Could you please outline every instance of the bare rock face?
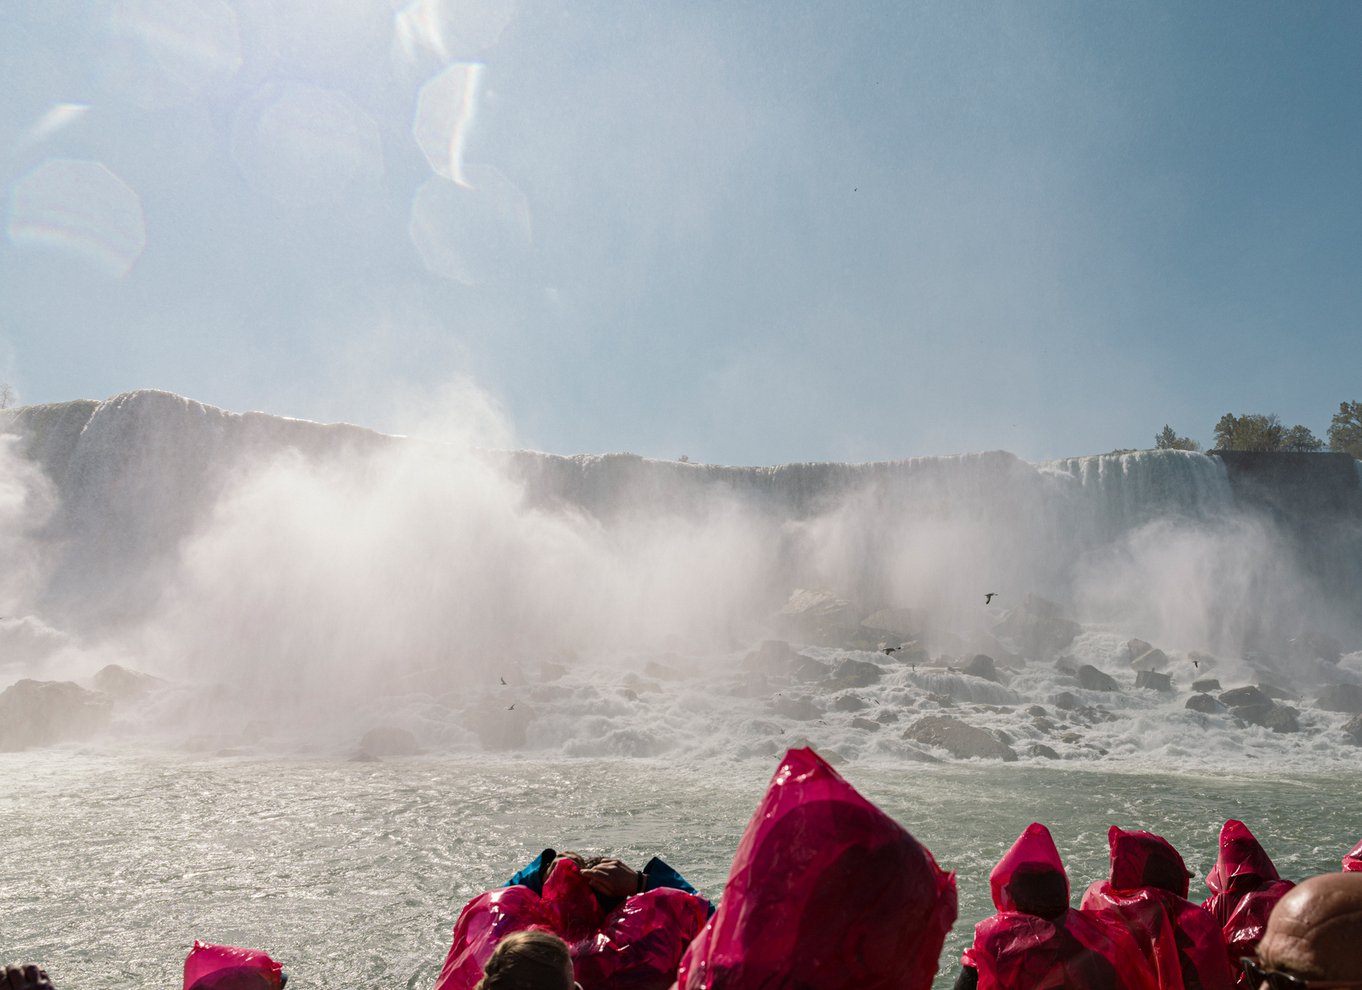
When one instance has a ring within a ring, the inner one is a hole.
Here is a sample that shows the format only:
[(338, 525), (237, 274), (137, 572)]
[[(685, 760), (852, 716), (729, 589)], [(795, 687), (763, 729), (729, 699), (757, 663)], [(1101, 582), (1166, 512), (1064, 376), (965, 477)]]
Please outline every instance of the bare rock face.
[(1046, 745), (1039, 743), (1032, 743), (1028, 748), (1027, 752), (1029, 756), (1055, 760), (1060, 759), (1059, 754), (1052, 748)]
[(1316, 702), (1316, 706), (1326, 711), (1341, 712), (1351, 714), (1362, 714), (1362, 686), (1351, 684), (1330, 685), (1322, 690)]
[(414, 755), (421, 750), (414, 734), (405, 728), (394, 726), (378, 726), (368, 731), (361, 737), (358, 747), (359, 753), (375, 758), (396, 757)]
[(166, 684), (162, 679), (127, 668), (117, 664), (109, 664), (94, 675), (92, 681), (94, 689), (120, 701), (137, 701)]
[(960, 759), (978, 758), (995, 759), (1010, 763), (1018, 759), (1016, 752), (1009, 746), (997, 739), (990, 733), (951, 716), (925, 716), (904, 732), (903, 738), (947, 750), (953, 756)]
[(85, 738), (108, 727), (113, 700), (101, 692), (88, 690), (72, 682), (39, 681), (27, 679), (19, 681), (0, 694), (0, 752), (15, 751)]
[(1227, 711), (1226, 707), (1209, 694), (1199, 693), (1189, 698), (1184, 705), (1186, 709), (1206, 714), (1217, 714)]
[(1144, 669), (1137, 671), (1136, 688), (1152, 690), (1164, 693), (1171, 693), (1173, 689), (1170, 675), (1164, 672)]
[(1205, 678), (1193, 681), (1192, 688), (1195, 692), (1208, 694), (1213, 692), (1217, 692), (1222, 690), (1220, 682), (1217, 678)]
[(1133, 663), (1135, 659), (1153, 650), (1153, 645), (1141, 639), (1133, 638), (1126, 643), (1127, 659)]
[(1052, 703), (1058, 710), (1065, 711), (1075, 711), (1080, 705), (1078, 698), (1071, 692), (1066, 692), (1057, 693), (1052, 699)]
[(961, 672), (967, 675), (978, 677), (995, 683), (999, 681), (999, 677), (994, 659), (986, 654), (977, 654), (961, 667)]
[(1076, 674), (1080, 686), (1087, 690), (1111, 692), (1118, 691), (1119, 686), (1115, 679), (1091, 665), (1085, 664), (1078, 668)]

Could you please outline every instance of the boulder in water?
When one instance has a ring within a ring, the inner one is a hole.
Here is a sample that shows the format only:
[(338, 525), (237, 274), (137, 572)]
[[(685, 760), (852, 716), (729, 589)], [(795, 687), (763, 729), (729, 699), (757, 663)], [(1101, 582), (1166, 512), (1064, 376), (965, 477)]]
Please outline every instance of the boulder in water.
[(1200, 693), (1208, 693), (1221, 691), (1221, 686), (1220, 681), (1216, 678), (1205, 678), (1194, 681), (1192, 686), (1193, 691)]
[(1354, 684), (1339, 684), (1328, 686), (1322, 690), (1316, 702), (1316, 706), (1326, 711), (1339, 712), (1351, 714), (1362, 714), (1362, 686)]
[(1053, 748), (1046, 745), (1038, 743), (1032, 743), (1026, 751), (1029, 756), (1055, 760), (1061, 759), (1059, 755)]
[(1131, 638), (1126, 645), (1127, 659), (1132, 663), (1137, 658), (1153, 650), (1153, 645), (1146, 641), (1136, 638)]
[(1362, 715), (1358, 715), (1351, 719), (1342, 726), (1343, 731), (1357, 744), (1362, 745)]
[(1219, 701), (1229, 707), (1234, 708), (1245, 706), (1259, 706), (1271, 704), (1273, 700), (1255, 686), (1244, 686), (1227, 691), (1219, 695)]
[(798, 654), (789, 669), (790, 676), (799, 681), (806, 683), (814, 683), (822, 680), (828, 676), (828, 665), (804, 654)]
[(787, 674), (800, 654), (784, 640), (766, 640), (745, 656), (741, 664), (745, 670), (769, 674)]
[(1090, 664), (1086, 664), (1079, 667), (1075, 673), (1080, 686), (1087, 690), (1110, 692), (1119, 691), (1119, 686), (1115, 679)]
[(1136, 687), (1166, 693), (1173, 692), (1171, 677), (1168, 673), (1154, 670), (1143, 669), (1137, 671), (1136, 682)]
[(1011, 643), (1025, 655), (1035, 657), (1052, 655), (1066, 648), (1082, 630), (1079, 624), (1059, 615), (1057, 606), (1041, 600), (1028, 598), (1026, 605), (1005, 611), (994, 623), (992, 631), (995, 636)]
[(861, 633), (861, 620), (857, 610), (850, 602), (825, 591), (796, 589), (775, 617), (775, 624), (784, 634), (804, 642), (835, 646), (855, 640)]
[(1066, 692), (1057, 693), (1052, 699), (1052, 704), (1058, 709), (1062, 711), (1075, 711), (1080, 705), (1078, 698), (1071, 692)]
[(1150, 649), (1131, 661), (1131, 669), (1138, 671), (1162, 671), (1168, 666), (1169, 660), (1166, 654), (1158, 649)]
[(0, 693), (0, 752), (9, 752), (85, 738), (106, 728), (110, 720), (112, 700), (103, 693), (86, 689), (73, 682), (39, 681), (24, 678)]
[(869, 634), (900, 641), (914, 639), (922, 625), (915, 619), (912, 609), (904, 608), (886, 608), (874, 612), (864, 618), (859, 625)]
[(997, 683), (999, 679), (994, 659), (986, 654), (977, 654), (961, 667), (961, 672), (967, 675), (980, 678)]
[(860, 688), (867, 687), (879, 681), (883, 674), (882, 670), (876, 663), (847, 658), (838, 662), (833, 671), (831, 680), (836, 687), (851, 687)]
[(1189, 698), (1185, 704), (1185, 708), (1191, 710), (1206, 714), (1217, 714), (1228, 710), (1225, 706), (1209, 694), (1199, 693)]
[(879, 731), (882, 727), (880, 723), (863, 717), (857, 716), (852, 719), (850, 724), (854, 728), (870, 731)]
[(958, 759), (983, 758), (1013, 762), (1019, 758), (1011, 747), (1001, 742), (990, 733), (951, 716), (926, 716), (915, 723), (905, 732), (902, 738), (945, 749)]
[(834, 711), (849, 712), (854, 712), (861, 711), (868, 707), (866, 702), (854, 694), (850, 693), (846, 693), (836, 698), (833, 703), (832, 707)]
[(1276, 733), (1294, 733), (1300, 731), (1297, 711), (1293, 708), (1269, 701), (1264, 704), (1255, 704), (1236, 706), (1231, 709), (1232, 714), (1243, 722), (1267, 728)]
[(1293, 658), (1303, 660), (1321, 660), (1333, 664), (1338, 664), (1344, 651), (1342, 643), (1330, 636), (1317, 632), (1308, 632), (1291, 640), (1289, 644)]

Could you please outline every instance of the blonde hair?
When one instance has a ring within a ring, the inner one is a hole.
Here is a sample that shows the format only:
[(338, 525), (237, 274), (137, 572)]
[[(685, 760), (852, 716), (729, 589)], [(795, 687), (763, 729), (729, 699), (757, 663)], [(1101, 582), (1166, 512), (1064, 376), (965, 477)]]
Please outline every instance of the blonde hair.
[(574, 984), (571, 959), (567, 944), (560, 938), (548, 932), (533, 930), (511, 933), (499, 942), (484, 968), (484, 975), (474, 990), (573, 990)]

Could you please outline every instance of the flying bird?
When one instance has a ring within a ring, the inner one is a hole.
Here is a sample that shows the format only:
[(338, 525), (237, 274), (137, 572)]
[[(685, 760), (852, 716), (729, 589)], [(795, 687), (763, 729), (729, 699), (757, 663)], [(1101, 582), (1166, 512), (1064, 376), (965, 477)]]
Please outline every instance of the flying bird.
[(513, 703), (505, 710), (509, 711), (513, 711), (515, 708), (515, 704)]
[(901, 647), (887, 647), (880, 651), (885, 655), (890, 655), (901, 650)]
[(985, 598), (986, 605), (991, 604), (991, 599), (996, 596), (997, 593), (986, 593)]
[(504, 678), (504, 677), (499, 677), (500, 684), (505, 687), (507, 683)]
[(1192, 661), (1195, 669), (1199, 669), (1199, 661), (1195, 659)]

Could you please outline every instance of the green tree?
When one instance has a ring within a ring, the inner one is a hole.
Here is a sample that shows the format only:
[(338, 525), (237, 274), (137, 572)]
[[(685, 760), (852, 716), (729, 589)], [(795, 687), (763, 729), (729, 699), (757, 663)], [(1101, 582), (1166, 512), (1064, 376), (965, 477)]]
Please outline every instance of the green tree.
[(1333, 416), (1328, 433), (1329, 449), (1351, 454), (1355, 458), (1362, 459), (1362, 401), (1340, 402), (1339, 411)]
[(1165, 424), (1163, 430), (1155, 436), (1155, 449), (1165, 449), (1195, 451), (1201, 450), (1200, 444), (1190, 438), (1177, 435), (1170, 425)]
[(1227, 412), (1215, 426), (1216, 450), (1273, 451), (1280, 449), (1284, 430), (1276, 414), (1246, 414), (1238, 417)]
[(1283, 434), (1280, 449), (1285, 451), (1302, 452), (1317, 452), (1322, 450), (1324, 446), (1323, 441), (1316, 437), (1309, 428), (1299, 424), (1292, 427)]

